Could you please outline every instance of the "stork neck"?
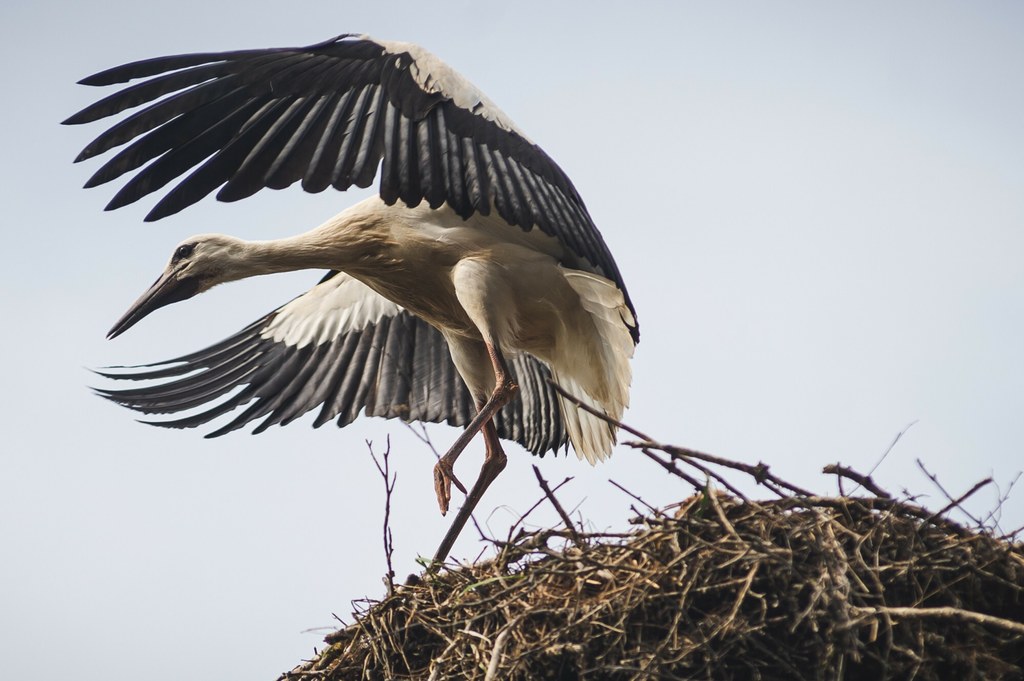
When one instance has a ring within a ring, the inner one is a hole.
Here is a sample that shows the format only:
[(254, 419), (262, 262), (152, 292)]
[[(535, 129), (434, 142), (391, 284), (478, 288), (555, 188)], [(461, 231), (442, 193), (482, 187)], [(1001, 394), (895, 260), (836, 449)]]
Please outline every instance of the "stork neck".
[(343, 245), (325, 238), (314, 230), (304, 234), (276, 240), (246, 242), (242, 267), (244, 276), (248, 276), (306, 269), (334, 269), (345, 259)]
[(343, 214), (306, 233), (277, 240), (244, 242), (243, 254), (238, 267), (240, 277), (305, 269), (333, 269), (347, 271), (374, 266), (387, 251), (390, 240), (379, 222), (347, 218)]

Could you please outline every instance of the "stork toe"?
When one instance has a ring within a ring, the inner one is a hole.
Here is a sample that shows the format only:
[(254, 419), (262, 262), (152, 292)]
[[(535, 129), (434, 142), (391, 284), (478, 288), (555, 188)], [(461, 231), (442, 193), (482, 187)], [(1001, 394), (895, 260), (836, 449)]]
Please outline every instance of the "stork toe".
[(455, 475), (452, 466), (442, 458), (434, 467), (434, 484), (439, 506), (442, 516), (446, 514), (448, 510), (451, 497), (451, 488), (452, 484), (464, 494), (468, 491)]

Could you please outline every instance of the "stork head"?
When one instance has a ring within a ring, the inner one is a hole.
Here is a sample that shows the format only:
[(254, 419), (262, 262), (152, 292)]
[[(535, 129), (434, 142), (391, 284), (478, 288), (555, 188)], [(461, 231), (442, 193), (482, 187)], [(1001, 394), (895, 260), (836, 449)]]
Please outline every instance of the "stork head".
[(170, 304), (188, 299), (220, 283), (245, 276), (239, 273), (244, 256), (244, 241), (216, 233), (190, 237), (176, 246), (169, 262), (161, 275), (114, 325), (107, 335), (108, 340), (118, 336), (155, 310)]

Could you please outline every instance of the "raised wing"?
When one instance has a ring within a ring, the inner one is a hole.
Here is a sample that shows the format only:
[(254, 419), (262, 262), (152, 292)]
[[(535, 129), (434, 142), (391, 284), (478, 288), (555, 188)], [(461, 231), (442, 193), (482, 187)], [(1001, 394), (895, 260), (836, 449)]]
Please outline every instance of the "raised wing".
[(265, 187), (284, 188), (299, 180), (308, 192), (370, 186), (380, 165), (380, 196), (390, 205), (400, 199), (412, 207), (425, 199), (433, 209), (446, 202), (464, 219), (475, 212), (488, 215), (493, 207), (508, 222), (528, 230), (535, 225), (556, 238), (627, 292), (614, 261), (575, 187), (552, 159), (529, 139), (479, 90), (434, 55), (414, 45), (344, 35), (309, 47), (253, 50), (162, 57), (119, 66), (81, 80), (84, 85), (108, 85), (140, 78), (147, 79), (104, 98), (67, 119), (66, 124), (86, 123), (146, 104), (92, 141), (75, 160), (85, 160), (135, 139), (100, 168), (85, 185), (91, 187), (138, 170), (106, 207), (112, 209), (129, 204), (192, 171), (158, 202), (146, 219), (154, 220), (180, 211), (220, 187), (217, 199), (234, 202)]
[[(145, 422), (174, 429), (196, 427), (244, 406), (244, 410), (206, 437), (217, 437), (262, 419), (253, 432), (258, 433), (275, 424), (284, 425), (319, 406), (315, 428), (335, 418), (340, 427), (352, 422), (362, 410), (370, 416), (465, 426), (477, 412), (471, 398), (450, 357), (447, 344), (440, 332), (346, 274), (332, 272), (311, 290), (251, 324), (237, 334), (205, 350), (161, 363), (101, 372), (107, 379), (151, 381), (146, 387), (96, 390), (100, 395), (144, 414), (168, 414), (203, 409), (178, 419)], [(538, 455), (567, 443), (556, 395), (548, 382), (549, 370), (535, 358), (521, 354), (509, 363), (520, 387), (520, 395), (495, 417), (499, 437), (518, 442)]]

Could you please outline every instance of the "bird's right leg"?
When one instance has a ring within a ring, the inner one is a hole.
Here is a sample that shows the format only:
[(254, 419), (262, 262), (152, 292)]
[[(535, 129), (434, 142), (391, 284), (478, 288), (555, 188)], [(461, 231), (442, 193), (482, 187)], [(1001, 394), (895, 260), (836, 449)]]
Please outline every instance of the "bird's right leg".
[(486, 446), (486, 455), (478, 478), (472, 489), (468, 494), (465, 502), (454, 519), (451, 526), (439, 546), (433, 559), (433, 570), (446, 560), (451, 549), (484, 493), (505, 467), (507, 459), (500, 444), (494, 422), (490, 420), (485, 422), (482, 429)]
[[(495, 386), (489, 398), (482, 406), (478, 404), (478, 413), (444, 456), (439, 460), (434, 469), (435, 490), (442, 515), (447, 513), (451, 497), (451, 485), (453, 484), (464, 493), (468, 493), (465, 487), (455, 476), (453, 470), (454, 463), (468, 444), (483, 427), (491, 421), (496, 413), (515, 396), (518, 387), (512, 379), (512, 375), (502, 354), (495, 345), (485, 342), (486, 350), (494, 370)], [(492, 458), (490, 438), (488, 438), (487, 456), (485, 463)]]

